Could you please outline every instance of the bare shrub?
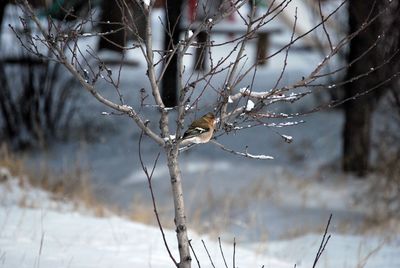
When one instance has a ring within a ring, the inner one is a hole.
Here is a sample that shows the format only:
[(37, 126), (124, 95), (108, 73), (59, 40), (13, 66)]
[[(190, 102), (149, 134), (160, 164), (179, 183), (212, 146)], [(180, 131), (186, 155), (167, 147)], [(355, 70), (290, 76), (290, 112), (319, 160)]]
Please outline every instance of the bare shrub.
[(65, 138), (70, 126), (71, 120), (75, 112), (75, 108), (73, 104), (74, 97), (77, 93), (74, 89), (76, 86), (76, 81), (64, 77), (59, 64), (27, 55), (24, 53), (22, 57), (16, 58), (16, 62), (6, 63), (12, 59), (4, 59), (0, 63), (1, 81), (0, 85), (1, 131), (1, 137), (9, 142), (13, 148), (21, 148), (35, 146), (44, 147), (52, 138)]

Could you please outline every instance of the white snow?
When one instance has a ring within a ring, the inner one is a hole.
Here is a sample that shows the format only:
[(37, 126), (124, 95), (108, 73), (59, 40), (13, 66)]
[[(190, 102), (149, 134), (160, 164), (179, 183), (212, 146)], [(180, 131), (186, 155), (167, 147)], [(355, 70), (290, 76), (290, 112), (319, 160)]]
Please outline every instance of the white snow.
[(254, 107), (255, 105), (253, 101), (252, 100), (248, 100), (245, 108), (246, 111), (251, 111)]
[(164, 141), (175, 140), (176, 139), (176, 135), (169, 135), (169, 137), (164, 137)]
[(248, 153), (245, 154), (248, 156), (248, 157), (262, 160), (273, 160), (274, 158), (274, 157), (266, 155), (256, 155)]
[[(0, 185), (1, 200), (0, 207), (0, 216), (2, 227), (0, 233), (0, 267), (40, 267), (44, 268), (65, 267), (116, 267), (120, 268), (127, 267), (174, 267), (164, 246), (160, 232), (158, 228), (147, 226), (114, 216), (100, 218), (93, 216), (88, 212), (79, 212), (66, 208), (68, 204), (60, 202), (59, 206), (54, 207), (55, 202), (48, 193), (32, 187), (27, 184), (22, 189), (17, 178), (12, 178)], [(250, 250), (239, 246), (236, 250), (236, 264), (240, 267), (256, 267), (266, 264), (276, 267), (292, 267), (289, 263), (254, 253)], [(221, 265), (223, 260), (219, 252), (219, 245), (209, 238), (190, 233), (194, 249), (203, 267), (209, 267), (209, 261), (201, 241), (203, 239), (206, 244), (215, 264)], [(176, 236), (173, 230), (165, 230), (166, 238), (175, 257), (179, 259), (176, 248)], [(232, 256), (233, 248), (230, 243), (222, 243), (225, 256)], [(22, 200), (28, 205), (20, 206)]]
[(244, 88), (240, 88), (239, 91), (240, 93), (245, 94), (251, 93), (251, 90), (247, 87), (242, 87)]
[(132, 107), (128, 105), (125, 104), (121, 106), (123, 107), (123, 108), (132, 110)]
[(286, 140), (285, 141), (289, 142), (289, 143), (293, 141), (293, 137), (289, 135), (284, 135), (283, 133), (282, 137)]
[[(106, 217), (95, 217), (88, 211), (76, 211), (66, 202), (54, 200), (51, 195), (39, 189), (31, 187), (27, 182), (17, 178), (10, 178), (6, 175), (6, 181), (0, 184), (0, 217), (1, 221), (0, 242), (0, 267), (40, 267), (44, 268), (63, 267), (119, 267), (149, 267), (158, 268), (173, 267), (163, 243), (159, 229), (130, 221), (110, 214)], [(392, 241), (383, 239), (337, 234), (333, 233), (330, 241), (317, 267), (354, 267), (365, 264), (365, 267), (399, 267), (400, 263), (399, 251), (400, 240), (392, 237)], [(242, 244), (237, 240), (236, 253), (236, 267), (261, 267), (290, 268), (295, 264), (299, 267), (311, 267), (321, 239), (321, 234), (308, 234), (295, 239), (257, 243)], [(202, 267), (212, 267), (200, 240), (204, 240), (216, 267), (225, 267), (221, 256), (218, 242), (211, 237), (205, 237), (189, 231), (193, 247)], [(174, 256), (177, 258), (175, 231), (165, 230), (166, 238)], [(222, 246), (226, 259), (230, 265), (233, 252), (232, 242), (223, 242)]]

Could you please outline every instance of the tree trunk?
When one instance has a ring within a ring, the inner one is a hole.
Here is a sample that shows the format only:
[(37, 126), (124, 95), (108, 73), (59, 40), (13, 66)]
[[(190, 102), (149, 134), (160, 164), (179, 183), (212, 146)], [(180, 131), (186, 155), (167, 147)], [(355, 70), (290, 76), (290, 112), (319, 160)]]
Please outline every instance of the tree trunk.
[(101, 11), (102, 9), (100, 24), (100, 31), (103, 33), (111, 32), (112, 31), (116, 31), (115, 33), (109, 34), (101, 38), (100, 38), (98, 50), (107, 49), (122, 53), (123, 51), (122, 47), (125, 45), (125, 31), (120, 29), (122, 26), (122, 12), (115, 0), (103, 0), (101, 4)]
[(2, 27), (5, 10), (6, 5), (7, 7), (8, 1), (4, 0), (2, 2), (1, 0), (0, 7), (0, 35), (2, 32)]
[(191, 268), (191, 260), (189, 242), (187, 232), (186, 216), (185, 215), (184, 202), (182, 186), (182, 179), (178, 161), (178, 147), (171, 145), (172, 146), (167, 146), (166, 151), (169, 171), (171, 183), (174, 202), (175, 213), (175, 217), (174, 221), (175, 223), (178, 243), (178, 247), (180, 256), (179, 268)]
[(5, 67), (1, 61), (0, 66), (0, 108), (2, 120), (5, 122), (3, 127), (6, 133), (7, 131), (6, 135), (11, 141), (12, 137), (17, 137), (20, 129), (18, 128), (17, 117), (17, 112), (15, 108), (14, 103), (12, 99), (11, 92), (6, 76)]
[[(356, 61), (348, 68), (346, 80), (351, 80), (355, 77), (369, 72), (378, 66), (382, 64), (384, 60), (393, 55), (394, 51), (398, 48), (398, 39), (399, 33), (398, 20), (399, 13), (398, 3), (391, 5), (388, 12), (382, 14), (364, 30), (358, 33), (356, 37), (350, 41), (350, 49), (348, 57), (348, 62)], [(368, 172), (370, 153), (370, 143), (371, 121), (373, 112), (381, 96), (386, 92), (391, 85), (387, 83), (384, 87), (382, 86), (375, 89), (366, 95), (347, 102), (345, 104), (345, 121), (343, 133), (343, 145), (342, 166), (344, 171), (354, 173), (359, 176), (363, 176)], [(399, 68), (397, 55), (392, 61), (394, 63), (387, 64), (364, 77), (351, 83), (347, 83), (345, 87), (345, 97), (350, 99), (364, 93), (378, 84), (387, 79)], [(351, 0), (349, 3), (349, 19), (350, 33), (356, 32), (366, 23), (375, 16), (389, 4), (385, 1), (367, 0)], [(357, 60), (360, 56), (371, 48), (376, 40), (381, 41), (375, 47), (364, 56)]]
[[(164, 38), (164, 50), (168, 53), (167, 51), (171, 50), (174, 46), (178, 44), (179, 40), (180, 30), (180, 22), (181, 8), (183, 0), (170, 1), (171, 0), (166, 2), (167, 14), (167, 27), (169, 27), (169, 31), (165, 33)], [(173, 107), (177, 105), (177, 89), (178, 91), (177, 77), (178, 73), (177, 68), (177, 56), (175, 53), (167, 67), (164, 75), (162, 78), (162, 97), (164, 104), (168, 107)]]
[(205, 71), (206, 69), (207, 48), (207, 46), (209, 43), (209, 34), (205, 31), (203, 31), (198, 34), (197, 38), (197, 42), (199, 46), (196, 48), (195, 55), (195, 63), (194, 67), (196, 71)]
[(366, 100), (364, 101), (352, 101), (345, 104), (345, 124), (343, 134), (343, 157), (342, 162), (344, 171), (354, 173), (358, 176), (365, 176), (368, 171), (369, 167), (370, 143), (371, 122), (371, 118), (373, 111), (373, 105)]

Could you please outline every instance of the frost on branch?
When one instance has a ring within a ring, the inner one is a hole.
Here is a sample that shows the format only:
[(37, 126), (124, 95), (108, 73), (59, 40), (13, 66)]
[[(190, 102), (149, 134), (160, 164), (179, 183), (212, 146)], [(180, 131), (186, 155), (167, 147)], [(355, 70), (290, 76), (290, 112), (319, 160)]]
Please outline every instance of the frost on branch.
[(274, 157), (266, 155), (260, 154), (261, 155), (256, 155), (252, 154), (245, 152), (247, 153), (243, 153), (242, 155), (250, 158), (262, 160), (273, 160), (274, 158)]
[(166, 141), (166, 142), (170, 140), (173, 141), (177, 140), (176, 139), (176, 135), (169, 135), (169, 137), (164, 137), (164, 141)]
[(251, 111), (255, 106), (254, 102), (250, 100), (248, 100), (245, 108), (246, 111)]
[(281, 134), (282, 138), (286, 141), (284, 142), (291, 143), (293, 141), (293, 137), (291, 136), (282, 134), (282, 136)]
[(209, 141), (214, 144), (223, 150), (227, 152), (229, 152), (236, 155), (243, 156), (249, 158), (261, 160), (273, 160), (274, 158), (274, 157), (266, 155), (261, 154), (257, 155), (249, 153), (248, 154), (247, 148), (248, 150), (247, 145), (245, 152), (239, 152), (232, 149), (227, 148), (223, 145), (214, 140)]

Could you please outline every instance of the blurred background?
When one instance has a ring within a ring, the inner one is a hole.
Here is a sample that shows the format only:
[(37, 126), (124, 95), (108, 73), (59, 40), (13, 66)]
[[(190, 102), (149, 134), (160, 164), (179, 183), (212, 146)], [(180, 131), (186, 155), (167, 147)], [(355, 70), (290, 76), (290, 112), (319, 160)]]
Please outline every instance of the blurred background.
[[(235, 150), (274, 156), (273, 160), (263, 161), (244, 158), (224, 152), (212, 144), (196, 146), (180, 155), (189, 227), (197, 232), (230, 239), (234, 236), (243, 242), (260, 242), (294, 238), (323, 230), (331, 213), (334, 219), (331, 227), (334, 232), (351, 235), (363, 235), (388, 230), (386, 236), (399, 232), (400, 198), (400, 96), (398, 74), (399, 70), (400, 8), (397, 0), (387, 9), (388, 1), (352, 0), (345, 3), (336, 0), (300, 1), (294, 0), (274, 19), (259, 30), (261, 34), (249, 42), (246, 48), (246, 67), (257, 63), (257, 72), (252, 82), (252, 73), (242, 80), (239, 87), (245, 87), (253, 83), (254, 90), (261, 91), (292, 84), (308, 76), (340, 39), (348, 42), (322, 70), (325, 74), (312, 89), (313, 93), (292, 104), (275, 104), (270, 112), (296, 114), (293, 119), (271, 120), (269, 127), (255, 127), (219, 136), (218, 141)], [(2, 1), (0, 5), (1, 36), (0, 51), (0, 165), (8, 167), (13, 173), (27, 175), (33, 184), (55, 193), (60, 200), (78, 200), (95, 209), (99, 216), (110, 210), (136, 221), (156, 225), (146, 178), (140, 166), (138, 151), (139, 130), (129, 118), (112, 113), (81, 88), (75, 79), (59, 63), (32, 56), (21, 44), (24, 15), (13, 1)], [(84, 64), (96, 66), (96, 58), (104, 62), (111, 77), (115, 79), (127, 105), (137, 108), (142, 116), (157, 124), (158, 112), (152, 105), (146, 73), (147, 67), (139, 49), (133, 49), (138, 37), (143, 37), (146, 24), (142, 10), (136, 5), (129, 6), (135, 15), (138, 36), (129, 36), (121, 25), (122, 12), (119, 4), (112, 1), (38, 1), (30, 1), (44, 22), (49, 15), (67, 30), (86, 18), (89, 22), (78, 30), (84, 33), (116, 31), (105, 38), (95, 35), (81, 36), (78, 45), (87, 57)], [(182, 40), (190, 24), (208, 17), (198, 7), (203, 5), (192, 0), (182, 1), (157, 2), (151, 19), (154, 35), (154, 50), (165, 51), (170, 43)], [(211, 60), (217, 61), (235, 48), (236, 39), (246, 28), (237, 12), (223, 21), (215, 31), (200, 33), (198, 42), (210, 42), (209, 52), (202, 54), (202, 46), (192, 48), (184, 60), (187, 81), (207, 69)], [(165, 160), (162, 156), (154, 172), (153, 185), (160, 215), (165, 226), (173, 227), (173, 210), (169, 178)], [(187, 118), (186, 124), (215, 107), (218, 95), (215, 90), (223, 86), (226, 72), (220, 72), (199, 86), (205, 88), (200, 104)], [(175, 106), (177, 85), (173, 78), (176, 71), (172, 62), (162, 83), (164, 101), (170, 106)], [(288, 54), (282, 47), (290, 43), (294, 23), (296, 20), (295, 37), (303, 36), (321, 21), (320, 7), (326, 16), (341, 5), (324, 26), (312, 31), (291, 46)], [(161, 149), (147, 137), (141, 145), (145, 161), (150, 167)], [(119, 97), (106, 81), (99, 80), (97, 86), (108, 97), (115, 99)], [(277, 3), (273, 1), (254, 1), (258, 15)], [(163, 27), (167, 22), (179, 25), (173, 35), (165, 34)], [(219, 1), (212, 1), (206, 5), (210, 13), (219, 11)], [(354, 38), (349, 36), (364, 25), (368, 17), (375, 19)], [(251, 4), (241, 7), (241, 14), (250, 14)], [(374, 18), (386, 8), (384, 15)], [(282, 79), (276, 83), (284, 67)]]

